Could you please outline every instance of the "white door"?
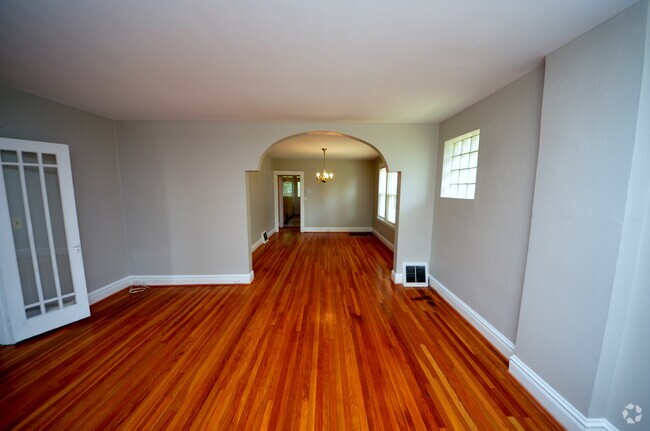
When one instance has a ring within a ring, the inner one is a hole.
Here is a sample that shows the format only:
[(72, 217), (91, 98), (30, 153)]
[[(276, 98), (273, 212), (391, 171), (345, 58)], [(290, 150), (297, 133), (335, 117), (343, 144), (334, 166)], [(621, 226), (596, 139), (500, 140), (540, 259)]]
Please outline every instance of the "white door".
[(4, 138), (0, 138), (0, 162), (2, 170), (0, 177), (0, 271), (4, 308), (9, 320), (14, 343), (89, 316), (90, 312), (85, 281), (75, 204), (68, 147), (64, 145)]

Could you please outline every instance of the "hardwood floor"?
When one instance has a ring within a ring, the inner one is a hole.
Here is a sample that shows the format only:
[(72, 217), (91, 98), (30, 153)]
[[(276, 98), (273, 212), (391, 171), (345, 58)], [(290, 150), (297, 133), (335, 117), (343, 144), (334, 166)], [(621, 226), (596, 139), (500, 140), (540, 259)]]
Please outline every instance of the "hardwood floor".
[(285, 229), (256, 251), (254, 258), (255, 283), (249, 285), (152, 288), (149, 294), (133, 297), (124, 291), (94, 306), (91, 318), (14, 346), (0, 346), (0, 429), (80, 430), (85, 429), (207, 429), (408, 430), (464, 429), (479, 430), (553, 430), (562, 429), (521, 387), (507, 372), (507, 361), (433, 291), (392, 285), (389, 279), (391, 252), (374, 237), (339, 234), (305, 234)]

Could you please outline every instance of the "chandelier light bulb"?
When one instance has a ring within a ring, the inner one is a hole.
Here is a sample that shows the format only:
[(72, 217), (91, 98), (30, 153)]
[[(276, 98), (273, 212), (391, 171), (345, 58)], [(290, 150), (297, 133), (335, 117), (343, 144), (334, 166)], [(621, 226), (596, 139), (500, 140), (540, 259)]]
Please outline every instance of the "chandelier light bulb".
[(323, 183), (326, 183), (333, 180), (334, 178), (334, 174), (330, 172), (329, 174), (326, 170), (326, 159), (325, 161), (326, 148), (322, 148), (323, 154), (323, 172), (318, 172), (316, 175), (317, 180)]

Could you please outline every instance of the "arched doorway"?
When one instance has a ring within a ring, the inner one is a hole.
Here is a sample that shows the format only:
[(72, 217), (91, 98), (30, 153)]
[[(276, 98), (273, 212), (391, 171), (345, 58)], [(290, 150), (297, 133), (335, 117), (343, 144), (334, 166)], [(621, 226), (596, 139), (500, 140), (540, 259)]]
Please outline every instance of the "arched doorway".
[[(365, 141), (346, 134), (330, 131), (309, 131), (285, 137), (270, 145), (260, 157), (257, 171), (247, 171), (247, 190), (250, 253), (265, 242), (264, 233), (269, 237), (282, 228), (282, 221), (295, 220), (291, 210), (299, 206), (300, 228), (301, 232), (344, 232), (373, 235), (395, 252), (398, 237), (399, 173), (391, 173), (385, 158), (377, 148)], [(335, 173), (335, 181), (325, 184), (318, 183), (314, 176), (323, 166), (322, 148), (327, 148), (327, 169)], [(288, 208), (280, 209), (292, 193), (298, 200)], [(386, 207), (394, 214), (387, 218)], [(389, 184), (386, 173), (391, 177), (395, 180)], [(391, 185), (395, 186), (392, 193), (387, 189)], [(382, 188), (381, 179), (387, 183)]]

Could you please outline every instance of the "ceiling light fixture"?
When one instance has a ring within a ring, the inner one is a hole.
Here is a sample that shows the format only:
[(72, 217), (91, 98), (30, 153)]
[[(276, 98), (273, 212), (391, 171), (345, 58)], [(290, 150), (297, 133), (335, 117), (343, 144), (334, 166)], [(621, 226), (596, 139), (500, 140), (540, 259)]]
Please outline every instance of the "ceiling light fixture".
[(326, 148), (322, 148), (323, 154), (323, 172), (318, 172), (316, 175), (317, 180), (323, 183), (326, 183), (333, 180), (334, 178), (334, 174), (330, 172), (329, 174), (326, 170), (325, 158)]

